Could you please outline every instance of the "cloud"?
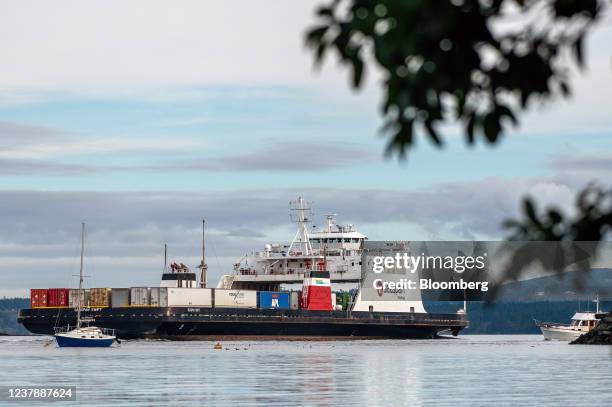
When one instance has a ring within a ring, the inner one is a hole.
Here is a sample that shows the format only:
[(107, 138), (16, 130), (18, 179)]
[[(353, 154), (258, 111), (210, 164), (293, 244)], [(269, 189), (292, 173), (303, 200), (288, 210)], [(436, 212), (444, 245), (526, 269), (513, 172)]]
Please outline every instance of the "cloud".
[(61, 89), (121, 93), (126, 87), (159, 86), (211, 83), (295, 82), (310, 77), (312, 57), (303, 50), (303, 31), (312, 19), (317, 0), (290, 3), (280, 0), (258, 2), (247, 0), (220, 2), (182, 1), (180, 6), (169, 8), (166, 2), (154, 0), (128, 2), (106, 1), (85, 5), (78, 2), (61, 0), (52, 6), (25, 1), (1, 3), (0, 24), (5, 32), (11, 33), (0, 38), (4, 60), (12, 62), (3, 66), (0, 88), (10, 91), (16, 89)]
[(195, 266), (200, 251), (201, 219), (207, 219), (207, 243), (212, 281), (232, 270), (232, 264), (244, 254), (269, 242), (288, 242), (293, 236), (296, 226), (288, 221), (288, 201), (299, 195), (314, 201), (315, 225), (322, 226), (324, 213), (338, 213), (339, 223), (352, 223), (372, 240), (399, 239), (425, 240), (500, 239), (506, 234), (499, 226), (504, 219), (518, 216), (521, 198), (526, 195), (535, 196), (540, 207), (552, 203), (568, 211), (575, 196), (576, 189), (555, 179), (485, 178), (480, 180), (439, 184), (429, 188), (411, 191), (348, 188), (266, 189), (200, 193), (158, 192), (0, 191), (0, 275), (13, 274), (5, 289), (23, 288), (39, 285), (73, 284), (68, 270), (78, 269), (80, 221), (87, 221), (87, 268), (97, 276), (97, 284), (116, 286), (156, 283), (161, 268), (163, 243), (167, 243), (171, 257)]
[(0, 176), (30, 176), (34, 175), (57, 176), (90, 175), (98, 172), (101, 170), (93, 166), (70, 164), (66, 164), (48, 160), (4, 159), (0, 157)]
[(29, 146), (55, 139), (65, 133), (57, 129), (43, 126), (38, 126), (2, 121), (0, 121), (0, 152), (19, 148), (25, 146)]
[(556, 157), (549, 161), (549, 166), (554, 169), (559, 171), (578, 172), (593, 172), (599, 174), (612, 172), (612, 155), (599, 154), (597, 155), (589, 155), (569, 156), (565, 155)]
[(377, 152), (373, 152), (357, 144), (351, 143), (342, 143), (331, 141), (300, 141), (290, 142), (282, 141), (265, 145), (254, 152), (201, 159), (178, 163), (168, 163), (143, 167), (144, 169), (156, 171), (226, 171), (231, 172), (254, 171), (321, 171), (361, 164), (373, 158), (379, 159), (381, 155)]
[[(256, 151), (247, 153), (212, 157), (203, 156), (198, 159), (175, 160), (143, 165), (133, 164), (118, 165), (102, 164), (73, 164), (43, 158), (56, 156), (60, 158), (72, 155), (102, 154), (107, 153), (122, 153), (127, 160), (135, 155), (157, 152), (172, 153), (176, 157), (181, 152), (189, 153), (197, 144), (174, 139), (170, 140), (133, 140), (109, 139), (30, 146), (16, 146), (11, 150), (0, 152), (0, 175), (19, 176), (30, 176), (34, 175), (55, 176), (93, 175), (102, 173), (121, 172), (231, 172), (276, 171), (294, 172), (307, 171), (322, 171), (358, 165), (373, 158), (379, 159), (379, 154), (371, 151), (357, 144), (349, 143), (305, 141), (291, 142), (272, 142)], [(18, 158), (2, 158), (5, 156)]]
[(315, 202), (316, 213), (339, 213), (341, 220), (359, 224), (374, 224), (388, 222), (411, 222), (432, 233), (447, 224), (462, 224), (465, 235), (474, 234), (500, 237), (500, 224), (503, 218), (517, 215), (520, 198), (527, 194), (535, 195), (541, 204), (554, 203), (567, 207), (571, 206), (575, 191), (571, 187), (548, 180), (488, 178), (475, 181), (441, 184), (431, 188), (414, 191), (339, 188), (335, 189), (264, 189), (206, 193), (150, 192), (0, 191), (0, 243), (25, 244), (46, 244), (73, 237), (80, 221), (86, 220), (113, 252), (125, 244), (136, 247), (139, 243), (154, 239), (179, 241), (187, 231), (194, 231), (197, 239), (201, 219), (206, 218), (212, 233), (218, 236), (251, 238), (270, 237), (271, 233), (284, 227), (291, 228), (287, 217), (288, 201), (300, 195)]

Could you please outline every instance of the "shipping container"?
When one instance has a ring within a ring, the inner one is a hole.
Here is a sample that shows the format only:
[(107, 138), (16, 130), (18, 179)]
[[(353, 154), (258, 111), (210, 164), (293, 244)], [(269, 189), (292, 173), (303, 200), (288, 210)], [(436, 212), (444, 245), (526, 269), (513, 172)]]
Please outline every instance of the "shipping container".
[(257, 308), (257, 291), (243, 290), (236, 290), (214, 289), (214, 308)]
[(110, 305), (111, 297), (111, 288), (91, 288), (89, 298), (89, 307), (107, 307)]
[(198, 288), (167, 288), (167, 302), (169, 307), (195, 306), (212, 308), (212, 289)]
[(150, 305), (156, 307), (168, 307), (168, 288), (164, 287), (150, 287)]
[(130, 290), (130, 306), (149, 306), (149, 291), (148, 287), (131, 287)]
[(46, 289), (31, 289), (31, 308), (34, 308), (47, 307), (48, 301), (48, 290)]
[(111, 288), (111, 303), (112, 307), (129, 307), (129, 302), (130, 288)]
[(257, 293), (257, 302), (258, 308), (263, 309), (290, 309), (290, 292), (274, 292), (262, 291)]
[(301, 293), (300, 291), (292, 291), (290, 295), (290, 308), (293, 309), (299, 309), (299, 308)]
[(49, 307), (68, 307), (69, 297), (69, 288), (50, 288), (48, 291), (48, 298), (47, 302)]
[(78, 290), (80, 289), (69, 289), (69, 299), (68, 303), (69, 307), (75, 308), (78, 306), (79, 292), (81, 295), (81, 307), (88, 307), (90, 298), (90, 290), (86, 289)]
[(331, 300), (332, 308), (335, 308), (336, 303), (337, 303), (336, 299), (337, 299), (336, 293), (333, 293), (332, 291), (331, 296)]

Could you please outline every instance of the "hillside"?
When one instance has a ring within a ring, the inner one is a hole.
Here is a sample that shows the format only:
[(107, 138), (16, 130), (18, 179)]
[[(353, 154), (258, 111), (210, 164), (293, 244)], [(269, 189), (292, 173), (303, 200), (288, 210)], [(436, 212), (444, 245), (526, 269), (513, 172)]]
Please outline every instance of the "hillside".
[(17, 322), (17, 314), (19, 309), (30, 307), (30, 302), (28, 298), (2, 298), (0, 301), (0, 334), (19, 335), (30, 333)]

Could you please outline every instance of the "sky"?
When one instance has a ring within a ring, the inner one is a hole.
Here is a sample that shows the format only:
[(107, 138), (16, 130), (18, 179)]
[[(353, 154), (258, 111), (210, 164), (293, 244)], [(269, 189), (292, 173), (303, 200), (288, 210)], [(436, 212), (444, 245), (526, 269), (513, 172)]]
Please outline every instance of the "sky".
[(501, 221), (518, 215), (522, 196), (534, 196), (541, 207), (550, 203), (570, 212), (577, 191), (592, 180), (606, 185), (612, 172), (611, 57), (612, 18), (604, 17), (587, 41), (587, 70), (573, 73), (574, 92), (571, 99), (533, 108), (494, 148), (480, 143), (468, 148), (455, 125), (445, 127), (447, 145), (440, 151), (422, 140), (404, 163), (384, 157), (385, 139), (380, 133), (380, 72), (367, 71), (365, 88), (358, 92), (349, 89), (347, 72), (333, 59), (315, 70), (312, 55), (304, 48), (304, 32), (313, 22), (317, 1), (183, 1), (168, 4), (160, 1), (47, 1), (0, 1), (0, 277), (0, 296), (26, 295), (28, 288), (74, 286), (78, 265), (80, 222), (87, 222), (86, 285), (111, 287), (157, 285), (163, 265), (163, 245), (168, 243), (170, 258), (191, 265), (198, 264), (202, 218), (207, 218), (210, 281), (214, 282), (246, 253), (272, 241), (281, 243), (292, 239), (296, 225), (289, 223), (288, 202), (300, 195), (314, 204), (315, 224), (322, 225), (325, 213), (337, 213), (339, 223), (352, 223), (372, 240), (497, 240), (505, 236)]

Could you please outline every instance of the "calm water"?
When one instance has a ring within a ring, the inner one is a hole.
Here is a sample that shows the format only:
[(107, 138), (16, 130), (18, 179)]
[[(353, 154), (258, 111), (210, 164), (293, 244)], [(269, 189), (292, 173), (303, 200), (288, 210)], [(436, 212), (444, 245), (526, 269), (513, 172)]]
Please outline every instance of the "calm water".
[(609, 405), (612, 382), (612, 348), (603, 346), (570, 346), (563, 343), (542, 341), (540, 336), (463, 336), (458, 339), (415, 341), (289, 342), (223, 342), (224, 350), (214, 350), (212, 342), (126, 341), (121, 346), (108, 349), (59, 349), (53, 345), (44, 347), (49, 338), (8, 337), (0, 338), (0, 385), (73, 385), (77, 387), (78, 403), (64, 401), (63, 405), (226, 405), (243, 406), (256, 405), (371, 406), (470, 405)]

